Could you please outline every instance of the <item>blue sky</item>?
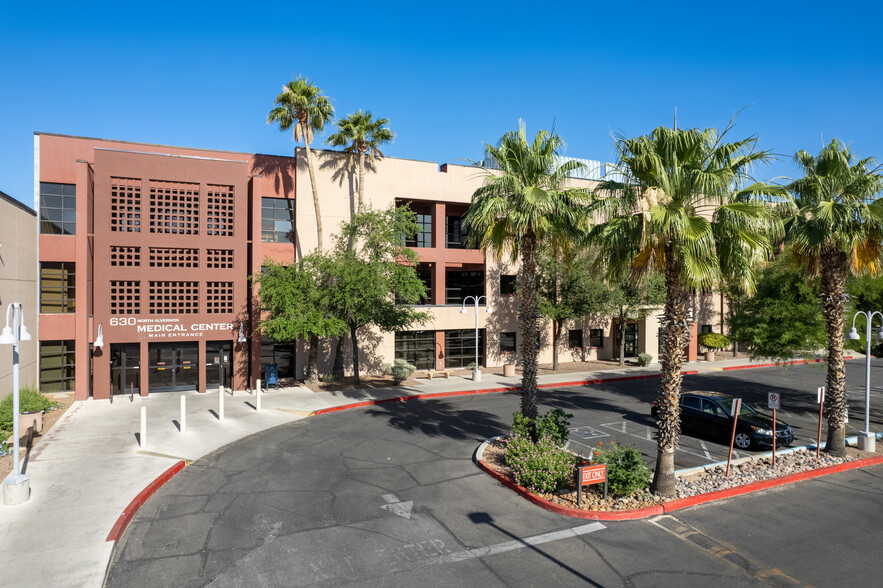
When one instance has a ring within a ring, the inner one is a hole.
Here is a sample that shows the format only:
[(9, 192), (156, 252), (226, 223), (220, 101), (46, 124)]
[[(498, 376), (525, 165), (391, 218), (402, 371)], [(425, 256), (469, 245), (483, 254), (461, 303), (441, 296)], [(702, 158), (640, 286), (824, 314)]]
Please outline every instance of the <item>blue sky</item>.
[(743, 106), (732, 138), (758, 134), (760, 147), (782, 154), (781, 160), (755, 173), (761, 180), (797, 173), (789, 158), (798, 148), (815, 152), (834, 136), (850, 144), (858, 155), (883, 158), (883, 47), (879, 35), (883, 2), (719, 3), (597, 3), (445, 2), (224, 3), (172, 2), (3, 2), (0, 18), (0, 189), (28, 204), (33, 204), (33, 131), (286, 155), (293, 150), (290, 135), (264, 123), (282, 84), (302, 73), (315, 81), (333, 100), (338, 116), (363, 108), (390, 119), (397, 136), (386, 155), (453, 163), (482, 157), (482, 143), (494, 143), (523, 118), (530, 133), (554, 125), (566, 142), (566, 155), (600, 160), (613, 158), (611, 132), (634, 136), (671, 123), (676, 107), (679, 127), (722, 127)]

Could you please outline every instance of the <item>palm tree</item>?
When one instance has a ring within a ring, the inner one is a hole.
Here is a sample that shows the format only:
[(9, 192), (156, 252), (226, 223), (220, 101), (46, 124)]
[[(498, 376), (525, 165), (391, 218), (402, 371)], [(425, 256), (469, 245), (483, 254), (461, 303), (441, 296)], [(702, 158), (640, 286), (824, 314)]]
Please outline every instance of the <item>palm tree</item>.
[(310, 144), (313, 139), (314, 131), (321, 131), (326, 123), (332, 121), (334, 109), (330, 101), (317, 86), (301, 76), (283, 86), (282, 92), (277, 95), (274, 108), (268, 113), (267, 124), (278, 122), (281, 132), (293, 127), (293, 138), (295, 142), (303, 140), (305, 147), (316, 216), (317, 230), (317, 246), (320, 253), (323, 249), (323, 235), (318, 192), (315, 175), (314, 164)]
[(780, 194), (783, 190), (756, 183), (742, 190), (737, 189), (748, 177), (748, 169), (753, 163), (768, 160), (769, 153), (754, 151), (756, 137), (725, 144), (723, 139), (732, 126), (732, 121), (724, 131), (658, 127), (648, 135), (635, 138), (615, 137), (618, 160), (610, 176), (617, 179), (604, 181), (599, 188), (603, 194), (602, 221), (588, 236), (599, 246), (599, 258), (607, 261), (610, 278), (619, 279), (656, 268), (663, 274), (665, 281), (665, 306), (661, 321), (661, 377), (657, 402), (660, 408), (657, 440), (658, 452), (652, 491), (663, 496), (673, 496), (675, 492), (674, 455), (680, 432), (679, 400), (683, 352), (691, 337), (691, 319), (688, 308), (691, 292), (718, 284), (723, 276), (736, 276), (746, 291), (753, 289), (752, 261), (770, 254), (770, 244), (763, 231), (776, 222), (772, 207), (756, 201), (755, 194)]
[(393, 140), (395, 133), (388, 128), (389, 120), (385, 118), (374, 119), (370, 111), (364, 112), (360, 110), (336, 121), (338, 132), (331, 135), (325, 142), (335, 147), (345, 147), (344, 151), (353, 154), (358, 153), (358, 204), (357, 213), (361, 213), (363, 209), (364, 195), (364, 181), (365, 159), (366, 153), (373, 164), (375, 156), (382, 158), (383, 154), (378, 147)]
[(525, 125), (521, 122), (517, 131), (510, 131), (503, 136), (498, 146), (485, 145), (489, 161), (485, 166), (485, 183), (473, 193), (471, 205), (463, 219), (464, 225), (468, 230), (470, 243), (500, 258), (505, 250), (511, 255), (513, 262), (520, 258), (520, 298), (521, 351), (523, 362), (521, 413), (532, 420), (537, 418), (537, 379), (538, 331), (537, 268), (536, 259), (538, 243), (554, 236), (575, 238), (584, 228), (588, 218), (587, 209), (590, 194), (582, 190), (565, 188), (564, 183), (569, 173), (583, 166), (573, 160), (560, 165), (557, 152), (562, 143), (558, 135), (541, 129), (530, 144), (526, 137)]
[(794, 212), (786, 221), (786, 239), (791, 243), (793, 258), (811, 276), (819, 275), (822, 313), (825, 320), (828, 355), (825, 406), (828, 425), (826, 451), (834, 455), (846, 455), (844, 423), (846, 411), (845, 370), (843, 355), (843, 331), (846, 298), (845, 281), (850, 274), (878, 274), (880, 270), (881, 240), (883, 236), (883, 201), (876, 198), (883, 187), (883, 178), (878, 173), (871, 158), (858, 160), (849, 148), (834, 139), (815, 157), (803, 150), (796, 153), (793, 160), (803, 169), (804, 176), (786, 186), (793, 195)]

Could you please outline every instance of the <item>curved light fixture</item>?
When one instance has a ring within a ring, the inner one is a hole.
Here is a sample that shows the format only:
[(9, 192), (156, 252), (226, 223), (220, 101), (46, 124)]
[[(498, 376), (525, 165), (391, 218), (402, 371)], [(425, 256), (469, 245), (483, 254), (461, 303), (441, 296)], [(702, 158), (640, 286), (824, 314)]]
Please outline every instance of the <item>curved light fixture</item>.
[(242, 322), (240, 322), (239, 329), (238, 339), (238, 343), (243, 343), (247, 342), (244, 331), (244, 327)]
[(93, 348), (103, 348), (104, 344), (102, 328), (102, 324), (99, 323), (97, 336), (93, 344)]

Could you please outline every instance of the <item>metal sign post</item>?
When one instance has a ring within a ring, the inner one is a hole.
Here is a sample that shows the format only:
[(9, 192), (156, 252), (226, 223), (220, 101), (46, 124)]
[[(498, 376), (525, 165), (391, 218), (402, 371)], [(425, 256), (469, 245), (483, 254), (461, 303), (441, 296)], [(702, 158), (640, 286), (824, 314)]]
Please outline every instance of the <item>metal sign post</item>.
[(729, 473), (733, 450), (738, 418), (741, 407), (741, 398), (735, 398), (732, 405), (732, 412), (731, 414), (734, 418), (728, 457), (725, 475), (728, 477)]
[(825, 392), (825, 387), (819, 387), (817, 391), (817, 400), (820, 406), (819, 415), (818, 433), (817, 444), (817, 460), (820, 456), (821, 436), (822, 426), (823, 412)]
[(777, 432), (777, 424), (776, 411), (780, 406), (780, 397), (778, 393), (768, 393), (768, 406), (772, 411), (773, 424), (772, 431), (773, 438), (772, 445), (772, 466), (776, 467), (776, 454)]

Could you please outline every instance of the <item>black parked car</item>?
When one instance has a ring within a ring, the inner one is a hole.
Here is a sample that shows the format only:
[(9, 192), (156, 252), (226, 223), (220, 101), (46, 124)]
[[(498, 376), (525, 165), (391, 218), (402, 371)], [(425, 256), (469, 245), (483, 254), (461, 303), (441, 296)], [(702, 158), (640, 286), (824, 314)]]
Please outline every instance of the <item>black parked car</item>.
[[(680, 398), (681, 430), (723, 438), (728, 444), (732, 431), (733, 419), (730, 415), (734, 397), (727, 394), (701, 391), (697, 392), (682, 393)], [(734, 443), (735, 447), (742, 449), (752, 449), (772, 447), (772, 417), (755, 410), (743, 402), (741, 406)], [(777, 419), (776, 426), (777, 447), (783, 447), (793, 443), (793, 431), (787, 423)], [(658, 418), (658, 406), (654, 401), (651, 413), (654, 419)]]

